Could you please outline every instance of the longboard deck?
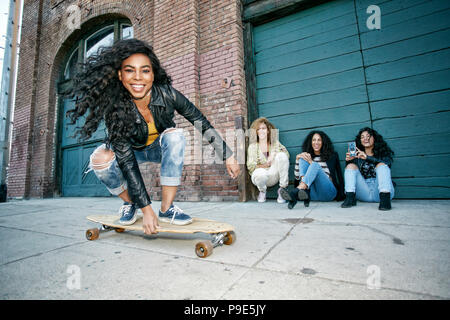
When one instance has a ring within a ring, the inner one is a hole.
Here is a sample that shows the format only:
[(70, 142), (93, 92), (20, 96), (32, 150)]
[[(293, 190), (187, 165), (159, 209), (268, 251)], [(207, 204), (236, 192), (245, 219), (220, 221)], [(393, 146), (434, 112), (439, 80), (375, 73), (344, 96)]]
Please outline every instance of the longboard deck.
[[(214, 247), (225, 245), (230, 245), (235, 242), (236, 237), (233, 226), (229, 224), (212, 220), (197, 218), (194, 217), (192, 223), (182, 226), (174, 225), (169, 223), (159, 222), (159, 227), (156, 231), (163, 233), (182, 233), (187, 234), (202, 233), (211, 234), (213, 239), (199, 242), (195, 245), (195, 251), (198, 257), (205, 258), (211, 254)], [(127, 226), (122, 225), (118, 223), (119, 215), (91, 215), (86, 218), (93, 222), (101, 224), (101, 228), (88, 229), (86, 232), (86, 238), (89, 240), (94, 240), (98, 238), (100, 232), (107, 231), (113, 229), (118, 232), (122, 232), (125, 230), (144, 231), (143, 226), (143, 221), (142, 216), (138, 216), (138, 218), (134, 224)]]
[[(209, 234), (226, 232), (235, 230), (233, 226), (229, 224), (212, 220), (197, 218), (193, 217), (193, 222), (187, 225), (181, 226), (158, 221), (160, 228), (157, 229), (158, 232), (179, 233), (209, 233)], [(135, 231), (143, 231), (142, 216), (139, 216), (137, 220), (134, 224), (127, 226), (122, 225), (118, 223), (119, 215), (91, 215), (86, 218), (93, 222), (102, 224), (110, 227)]]

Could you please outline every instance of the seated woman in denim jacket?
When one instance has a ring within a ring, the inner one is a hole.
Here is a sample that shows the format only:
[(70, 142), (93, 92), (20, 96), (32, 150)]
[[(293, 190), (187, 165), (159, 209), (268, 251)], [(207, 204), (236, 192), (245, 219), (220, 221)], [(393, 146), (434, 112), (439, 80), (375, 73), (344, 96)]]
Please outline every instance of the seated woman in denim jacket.
[(338, 155), (334, 150), (331, 140), (323, 131), (311, 131), (305, 139), (302, 146), (303, 152), (296, 157), (295, 174), (296, 184), (298, 186), (289, 192), (282, 190), (282, 195), (284, 199), (289, 201), (288, 208), (292, 209), (299, 200), (303, 200), (306, 207), (309, 206), (309, 200), (324, 201), (330, 201), (343, 198), (343, 179)]
[(346, 208), (356, 205), (356, 200), (368, 202), (379, 202), (379, 210), (391, 210), (391, 200), (394, 196), (394, 188), (391, 177), (391, 168), (394, 153), (383, 139), (379, 133), (371, 128), (366, 127), (361, 129), (355, 139), (356, 145), (356, 156), (351, 157), (349, 152), (346, 154), (345, 185), (346, 198), (341, 207)]

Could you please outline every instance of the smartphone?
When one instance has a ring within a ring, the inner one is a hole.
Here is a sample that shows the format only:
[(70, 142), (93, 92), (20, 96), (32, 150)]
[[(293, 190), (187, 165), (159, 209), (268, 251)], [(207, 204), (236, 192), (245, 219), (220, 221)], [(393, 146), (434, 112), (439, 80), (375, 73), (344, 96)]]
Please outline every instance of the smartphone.
[(356, 143), (354, 142), (349, 142), (348, 145), (348, 149), (351, 157), (355, 157), (356, 155)]

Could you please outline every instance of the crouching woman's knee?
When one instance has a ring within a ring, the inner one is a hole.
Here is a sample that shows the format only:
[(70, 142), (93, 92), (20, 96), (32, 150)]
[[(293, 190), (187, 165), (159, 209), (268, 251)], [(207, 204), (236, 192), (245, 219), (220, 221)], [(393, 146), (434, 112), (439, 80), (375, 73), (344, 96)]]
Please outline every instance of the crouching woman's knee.
[(161, 138), (162, 144), (173, 144), (180, 145), (180, 144), (184, 146), (186, 142), (183, 129), (179, 128), (170, 128), (166, 130), (161, 134)]
[(100, 146), (91, 154), (90, 159), (89, 169), (87, 172), (93, 170), (97, 177), (113, 195), (119, 195), (127, 189), (127, 184), (124, 178), (122, 173), (119, 168), (116, 158), (115, 153), (110, 149), (106, 148), (105, 144)]
[(114, 152), (110, 149), (107, 149), (105, 145), (103, 144), (93, 151), (90, 157), (90, 168), (93, 170), (100, 170), (109, 168), (114, 161), (115, 160), (115, 156)]
[(289, 159), (287, 155), (283, 152), (278, 152), (275, 157), (275, 160), (283, 162), (289, 162)]

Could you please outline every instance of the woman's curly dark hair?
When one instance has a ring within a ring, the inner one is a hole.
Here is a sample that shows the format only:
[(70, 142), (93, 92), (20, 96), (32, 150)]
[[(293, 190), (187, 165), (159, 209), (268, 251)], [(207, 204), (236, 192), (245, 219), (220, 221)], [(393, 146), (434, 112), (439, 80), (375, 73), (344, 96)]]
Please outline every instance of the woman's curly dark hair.
[(316, 130), (310, 132), (304, 140), (302, 147), (303, 151), (304, 152), (308, 152), (311, 156), (313, 159), (315, 155), (312, 145), (312, 139), (315, 134), (319, 134), (322, 140), (322, 146), (320, 152), (321, 160), (323, 161), (327, 161), (331, 156), (334, 152), (334, 148), (330, 138), (329, 138), (327, 134), (322, 131)]
[(112, 47), (103, 47), (95, 54), (87, 58), (86, 62), (79, 65), (77, 72), (73, 80), (74, 86), (65, 96), (76, 100), (74, 109), (68, 110), (66, 114), (73, 124), (82, 116), (88, 112), (84, 125), (76, 131), (75, 135), (80, 135), (82, 140), (89, 139), (97, 129), (103, 119), (108, 131), (108, 136), (105, 141), (108, 147), (115, 139), (127, 138), (133, 135), (135, 128), (136, 113), (135, 113), (131, 95), (118, 78), (118, 72), (121, 68), (122, 62), (133, 54), (140, 53), (147, 55), (150, 59), (154, 76), (154, 84), (171, 84), (171, 79), (161, 65), (151, 46), (143, 41), (135, 39), (119, 40)]
[(365, 128), (360, 129), (355, 139), (356, 146), (359, 150), (364, 151), (365, 149), (363, 145), (361, 143), (361, 137), (362, 133), (366, 131), (370, 136), (374, 137), (374, 145), (373, 152), (375, 157), (377, 158), (388, 157), (392, 159), (394, 155), (394, 153), (388, 145), (384, 140), (381, 134), (380, 134), (375, 130), (371, 128), (367, 127), (363, 127)]

